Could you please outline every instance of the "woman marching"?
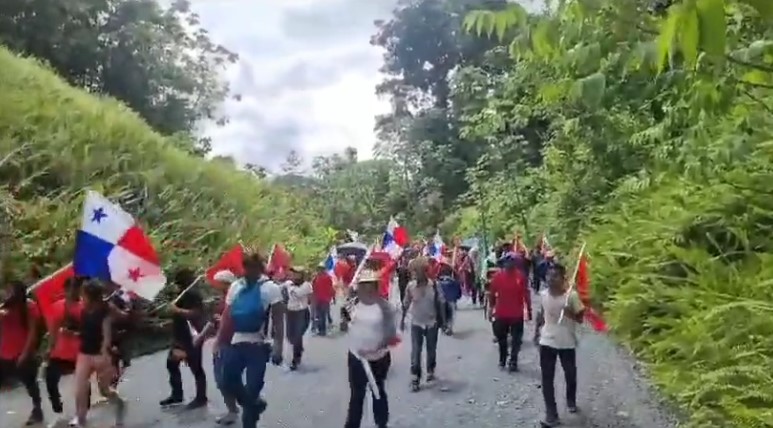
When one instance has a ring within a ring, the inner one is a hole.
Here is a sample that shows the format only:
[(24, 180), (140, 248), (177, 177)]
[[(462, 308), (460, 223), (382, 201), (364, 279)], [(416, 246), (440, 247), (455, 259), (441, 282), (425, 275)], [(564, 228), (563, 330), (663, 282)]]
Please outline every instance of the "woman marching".
[(103, 296), (103, 288), (98, 282), (91, 280), (83, 285), (83, 308), (81, 316), (80, 335), (81, 341), (75, 369), (76, 427), (85, 427), (89, 407), (90, 385), (90, 377), (95, 374), (100, 393), (115, 405), (116, 427), (122, 427), (125, 413), (125, 402), (111, 386), (115, 378), (111, 350), (113, 344), (112, 337), (112, 322), (111, 311)]
[(368, 364), (373, 374), (378, 392), (378, 399), (374, 391), (372, 408), (377, 428), (387, 428), (389, 419), (389, 410), (387, 394), (385, 388), (385, 382), (391, 363), (389, 347), (398, 341), (394, 312), (389, 302), (380, 296), (379, 291), (380, 276), (378, 272), (364, 269), (360, 274), (357, 283), (357, 298), (348, 312), (351, 318), (348, 333), (350, 348), (348, 355), (348, 376), (350, 391), (350, 399), (344, 428), (360, 428), (365, 397), (368, 389), (368, 377), (363, 364)]
[(37, 304), (26, 297), (26, 285), (20, 281), (11, 281), (9, 294), (0, 308), (0, 385), (4, 384), (8, 378), (17, 378), (22, 382), (32, 401), (33, 408), (25, 426), (37, 425), (43, 421), (43, 413), (41, 407), (41, 394), (37, 379), (37, 374), (39, 363), (36, 353), (38, 347), (39, 311)]
[(81, 292), (81, 278), (69, 278), (65, 283), (64, 287), (65, 297), (53, 304), (50, 317), (52, 323), (48, 327), (50, 348), (48, 361), (45, 371), (45, 382), (53, 412), (59, 416), (52, 426), (63, 421), (63, 404), (59, 386), (62, 376), (72, 374), (75, 370), (77, 358), (80, 347), (80, 328), (82, 311)]

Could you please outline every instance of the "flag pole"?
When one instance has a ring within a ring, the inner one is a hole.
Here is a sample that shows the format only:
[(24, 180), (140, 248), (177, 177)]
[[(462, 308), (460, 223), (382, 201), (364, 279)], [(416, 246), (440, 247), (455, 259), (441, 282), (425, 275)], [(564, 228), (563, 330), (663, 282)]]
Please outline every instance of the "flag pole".
[(586, 244), (584, 241), (579, 252), (577, 261), (571, 280), (570, 286), (567, 292), (564, 307), (561, 311), (558, 322), (560, 324), (564, 318), (565, 312), (565, 307), (568, 305), (570, 296), (575, 286), (576, 281), (576, 277), (579, 271), (580, 265), (585, 252)]
[(204, 276), (203, 274), (195, 278), (192, 283), (187, 286), (184, 290), (175, 297), (175, 299), (169, 302), (163, 303), (156, 307), (150, 310), (148, 313), (151, 314), (155, 313), (160, 310), (169, 305), (175, 305), (181, 298), (184, 295), (200, 281)]
[(44, 278), (39, 280), (27, 288), (27, 293), (31, 293), (35, 291), (39, 286), (55, 277), (68, 269), (72, 267), (73, 263), (71, 262), (60, 268), (53, 273)]

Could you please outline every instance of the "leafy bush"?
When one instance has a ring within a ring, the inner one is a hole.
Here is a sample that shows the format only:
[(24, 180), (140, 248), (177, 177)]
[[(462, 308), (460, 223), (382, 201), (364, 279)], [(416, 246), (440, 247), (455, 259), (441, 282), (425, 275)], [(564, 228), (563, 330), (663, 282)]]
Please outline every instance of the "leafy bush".
[(41, 262), (44, 273), (56, 269), (71, 259), (74, 233), (79, 226), (83, 189), (90, 188), (103, 193), (135, 216), (150, 234), (167, 267), (186, 265), (202, 269), (239, 240), (268, 249), (272, 243), (281, 242), (293, 250), (297, 263), (315, 262), (321, 258), (330, 242), (330, 234), (297, 196), (271, 187), (247, 173), (237, 171), (231, 166), (194, 157), (179, 150), (173, 142), (152, 131), (136, 114), (114, 100), (97, 97), (71, 87), (36, 61), (17, 57), (0, 47), (0, 181), (0, 203), (4, 209), (3, 228), (3, 251), (7, 269), (21, 276), (33, 262)]
[[(586, 240), (590, 256), (595, 300), (605, 309), (614, 333), (649, 364), (655, 383), (689, 413), (691, 427), (773, 427), (773, 290), (771, 280), (773, 273), (773, 204), (769, 195), (773, 178), (772, 110), (773, 54), (772, 3), (749, 0), (706, 0), (670, 2), (653, 13), (636, 1), (566, 0), (540, 15), (531, 15), (514, 3), (504, 12), (479, 11), (467, 16), (469, 30), (508, 39), (512, 63), (505, 73), (488, 77), (482, 84), (485, 102), (465, 117), (468, 138), (512, 139), (517, 141), (505, 148), (516, 153), (505, 168), (484, 158), (471, 174), (477, 205), (497, 231), (528, 226), (532, 235), (547, 231), (552, 244), (567, 250)], [(542, 162), (529, 162), (526, 144), (537, 118), (550, 124), (538, 141)], [(502, 158), (503, 149), (492, 146), (487, 153), (491, 159)]]

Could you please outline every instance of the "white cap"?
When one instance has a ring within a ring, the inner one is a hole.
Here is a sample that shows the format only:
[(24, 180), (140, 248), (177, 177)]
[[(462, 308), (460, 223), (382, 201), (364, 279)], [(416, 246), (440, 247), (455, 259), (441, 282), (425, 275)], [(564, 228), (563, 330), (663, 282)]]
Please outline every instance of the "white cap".
[(221, 270), (223, 271), (219, 271), (214, 275), (213, 279), (216, 281), (230, 284), (236, 281), (236, 276), (231, 271), (227, 270)]

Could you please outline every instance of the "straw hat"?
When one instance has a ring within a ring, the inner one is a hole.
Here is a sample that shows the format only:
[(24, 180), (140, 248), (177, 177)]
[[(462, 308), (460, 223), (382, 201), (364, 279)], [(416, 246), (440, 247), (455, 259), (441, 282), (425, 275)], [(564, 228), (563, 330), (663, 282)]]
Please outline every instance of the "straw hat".
[(380, 282), (380, 276), (378, 272), (373, 270), (367, 269), (363, 269), (360, 273), (357, 280), (358, 284), (367, 283), (376, 283)]

